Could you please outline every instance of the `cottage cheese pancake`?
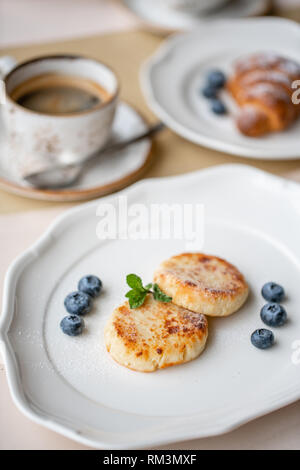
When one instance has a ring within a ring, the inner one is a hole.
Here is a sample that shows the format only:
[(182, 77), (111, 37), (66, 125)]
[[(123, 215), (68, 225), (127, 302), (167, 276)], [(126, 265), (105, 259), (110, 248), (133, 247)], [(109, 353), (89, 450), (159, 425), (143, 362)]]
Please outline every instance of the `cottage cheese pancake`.
[(235, 266), (220, 258), (200, 253), (185, 253), (173, 257), (163, 262), (154, 274), (154, 280), (165, 293), (172, 297), (172, 301), (177, 305), (199, 313), (214, 316), (226, 316), (231, 314), (238, 310), (244, 303), (248, 295), (248, 286), (243, 276)]
[(120, 364), (131, 369), (144, 372), (150, 372), (155, 370), (190, 361), (200, 355), (205, 346), (208, 334), (208, 325), (205, 316), (177, 306), (171, 303), (165, 303), (154, 300), (152, 295), (148, 295), (143, 305), (136, 309), (131, 309), (127, 301), (115, 309), (107, 324), (104, 332), (106, 347), (112, 358)]

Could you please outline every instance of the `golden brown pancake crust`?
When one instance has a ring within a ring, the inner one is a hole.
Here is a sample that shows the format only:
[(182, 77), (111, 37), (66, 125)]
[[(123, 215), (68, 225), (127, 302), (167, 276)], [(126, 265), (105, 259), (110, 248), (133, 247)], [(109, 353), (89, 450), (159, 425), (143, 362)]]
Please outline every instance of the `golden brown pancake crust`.
[(215, 316), (225, 316), (230, 314), (239, 309), (246, 299), (248, 294), (248, 286), (241, 272), (234, 266), (225, 260), (218, 257), (200, 253), (185, 253), (173, 257), (163, 262), (154, 274), (154, 280), (166, 294), (172, 296), (173, 303), (199, 313)]
[(208, 323), (204, 315), (200, 315), (170, 303), (164, 303), (154, 300), (152, 295), (148, 295), (144, 304), (136, 309), (131, 309), (127, 301), (119, 307), (115, 309), (105, 328), (105, 339), (107, 350), (117, 362), (131, 369), (147, 372), (192, 360), (200, 354), (204, 348), (208, 333)]

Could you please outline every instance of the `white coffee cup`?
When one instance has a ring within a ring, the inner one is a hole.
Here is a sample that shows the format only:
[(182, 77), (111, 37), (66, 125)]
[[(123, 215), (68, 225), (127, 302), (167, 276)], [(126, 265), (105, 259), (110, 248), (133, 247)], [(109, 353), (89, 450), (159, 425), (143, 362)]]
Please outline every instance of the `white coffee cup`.
[[(80, 161), (102, 148), (106, 143), (110, 135), (118, 99), (119, 87), (118, 80), (114, 72), (107, 66), (97, 60), (75, 55), (55, 55), (39, 57), (16, 65), (11, 57), (0, 57), (0, 73), (3, 81), (4, 89), (1, 111), (4, 120), (6, 139), (6, 166), (13, 172), (14, 176), (21, 176), (47, 167), (57, 163)], [(50, 114), (33, 111), (19, 104), (11, 98), (11, 92), (26, 81), (45, 74), (56, 74), (86, 79), (97, 84), (107, 92), (107, 98), (95, 106), (85, 110), (67, 114)]]

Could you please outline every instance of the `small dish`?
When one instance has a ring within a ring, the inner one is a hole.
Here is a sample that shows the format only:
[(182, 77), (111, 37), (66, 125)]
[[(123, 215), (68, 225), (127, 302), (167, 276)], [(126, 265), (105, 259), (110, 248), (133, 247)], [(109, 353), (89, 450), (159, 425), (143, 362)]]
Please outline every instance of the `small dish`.
[[(96, 448), (117, 449), (148, 447), (224, 433), (260, 416), (298, 400), (300, 396), (300, 367), (293, 359), (295, 344), (299, 342), (300, 318), (298, 314), (300, 299), (300, 250), (299, 239), (300, 189), (299, 185), (245, 165), (224, 165), (185, 175), (141, 181), (117, 194), (72, 209), (59, 218), (37, 242), (11, 265), (5, 280), (2, 314), (0, 318), (0, 343), (11, 393), (15, 403), (24, 414), (34, 421), (79, 442)], [(117, 210), (120, 196), (128, 196), (128, 204), (143, 205), (166, 203), (166, 193), (168, 204), (203, 202), (205, 209), (205, 237), (203, 251), (228, 259), (244, 273), (251, 289), (249, 300), (239, 312), (227, 318), (209, 318), (209, 343), (200, 358), (189, 363), (146, 374), (132, 371), (115, 363), (105, 349), (103, 334), (104, 327), (115, 306), (122, 302), (126, 293), (125, 276), (130, 272), (138, 273), (144, 280), (151, 280), (154, 269), (162, 260), (186, 250), (186, 241), (173, 238), (164, 240), (122, 239), (99, 240), (95, 233), (100, 219), (96, 214), (101, 205), (111, 204)], [(67, 293), (74, 290), (81, 276), (88, 273), (98, 275), (103, 282), (103, 291), (94, 303), (94, 310), (85, 318), (86, 333), (75, 339), (61, 333), (59, 323), (64, 315), (63, 301)], [(260, 293), (262, 285), (271, 280), (283, 285), (288, 296), (284, 303), (290, 322), (275, 332), (276, 344), (272, 349), (263, 352), (251, 346), (250, 335), (256, 329), (262, 327), (259, 312), (265, 302)]]
[(123, 4), (138, 17), (144, 21), (147, 26), (157, 32), (166, 33), (177, 31), (185, 31), (193, 29), (203, 24), (203, 22), (219, 19), (244, 18), (266, 14), (270, 11), (272, 4), (271, 0), (232, 0), (223, 5), (206, 12), (201, 12), (190, 14), (190, 12), (186, 12), (162, 6), (155, 5), (155, 7), (148, 2), (137, 0), (122, 0)]
[[(200, 145), (238, 156), (261, 159), (296, 159), (300, 157), (299, 143), (300, 119), (288, 130), (259, 138), (246, 138), (236, 128), (233, 116), (216, 116), (211, 112), (208, 102), (203, 97), (201, 91), (207, 70), (219, 68), (229, 75), (236, 59), (255, 52), (273, 51), (300, 62), (300, 29), (298, 24), (292, 21), (275, 18), (258, 18), (243, 20), (224, 20), (207, 23), (189, 33), (175, 35), (166, 41), (145, 64), (142, 70), (141, 81), (144, 92), (149, 105), (159, 118), (173, 130), (187, 139)], [(223, 96), (234, 113), (234, 104), (225, 91)]]
[[(80, 180), (75, 184), (65, 189), (45, 190), (34, 188), (24, 181), (13, 178), (9, 171), (9, 163), (5, 159), (5, 135), (1, 126), (0, 128), (0, 188), (6, 191), (29, 198), (61, 202), (76, 201), (89, 199), (104, 195), (122, 188), (137, 180), (142, 174), (150, 162), (151, 158), (151, 140), (146, 139), (112, 155), (103, 155), (103, 157), (96, 159), (87, 166)], [(131, 106), (122, 101), (118, 106), (113, 126), (111, 144), (116, 140), (127, 139), (147, 129), (147, 123), (138, 112)]]

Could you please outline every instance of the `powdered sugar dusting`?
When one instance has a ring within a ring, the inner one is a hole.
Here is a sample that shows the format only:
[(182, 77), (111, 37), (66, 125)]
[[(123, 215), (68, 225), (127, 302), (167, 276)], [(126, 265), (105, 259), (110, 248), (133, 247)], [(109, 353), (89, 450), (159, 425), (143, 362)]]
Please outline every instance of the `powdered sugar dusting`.
[(247, 96), (253, 98), (257, 98), (264, 99), (271, 104), (275, 104), (280, 101), (290, 103), (290, 95), (285, 90), (281, 89), (276, 86), (272, 84), (264, 83), (259, 83), (252, 86), (247, 92)]
[(291, 81), (288, 76), (281, 72), (272, 70), (268, 71), (264, 70), (256, 70), (252, 72), (251, 72), (244, 77), (242, 79), (242, 83), (245, 85), (251, 85), (255, 83), (256, 82), (270, 82), (276, 84), (282, 84), (288, 87), (292, 86), (291, 85)]
[(255, 54), (249, 57), (243, 58), (238, 60), (236, 64), (236, 69), (237, 73), (245, 73), (249, 70), (253, 68), (261, 69), (265, 69), (269, 70), (274, 69), (285, 72), (295, 79), (300, 76), (300, 64), (293, 60), (288, 58), (283, 57), (276, 53), (272, 52), (262, 52), (264, 53)]
[(239, 116), (239, 119), (241, 123), (242, 121), (243, 128), (251, 129), (254, 125), (255, 126), (262, 116), (262, 114), (258, 109), (253, 106), (249, 105), (243, 107)]

